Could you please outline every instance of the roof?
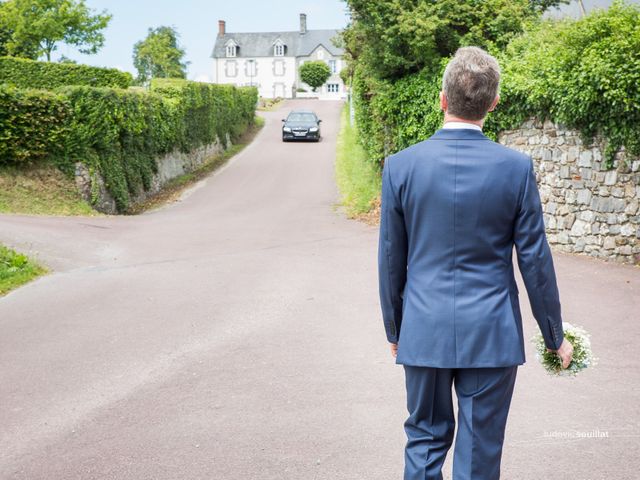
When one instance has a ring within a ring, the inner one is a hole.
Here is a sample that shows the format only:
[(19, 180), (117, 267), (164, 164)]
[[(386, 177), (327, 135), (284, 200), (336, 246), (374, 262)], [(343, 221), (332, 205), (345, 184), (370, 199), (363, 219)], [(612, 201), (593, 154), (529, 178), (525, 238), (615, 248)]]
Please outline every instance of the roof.
[(215, 44), (211, 57), (215, 58), (226, 57), (225, 45), (230, 40), (235, 41), (239, 47), (237, 57), (273, 57), (273, 45), (280, 38), (287, 48), (285, 56), (309, 56), (320, 44), (334, 56), (343, 56), (343, 49), (336, 47), (330, 39), (340, 34), (340, 30), (331, 29), (329, 30), (309, 30), (303, 35), (299, 31), (281, 32), (227, 33), (223, 35), (218, 35)]

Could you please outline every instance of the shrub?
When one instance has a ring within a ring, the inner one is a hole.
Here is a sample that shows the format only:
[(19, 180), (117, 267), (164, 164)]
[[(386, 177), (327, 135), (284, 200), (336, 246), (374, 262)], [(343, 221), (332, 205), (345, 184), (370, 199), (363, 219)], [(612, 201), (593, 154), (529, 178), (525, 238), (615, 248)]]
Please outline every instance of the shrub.
[(443, 116), (439, 106), (440, 81), (442, 69), (435, 74), (426, 69), (419, 73), (406, 76), (397, 81), (377, 80), (366, 72), (359, 65), (354, 74), (354, 86), (357, 120), (362, 142), (371, 160), (381, 166), (386, 156), (427, 138), (441, 126)]
[(45, 159), (55, 158), (63, 153), (66, 139), (66, 130), (65, 125), (69, 115), (69, 105), (61, 95), (50, 92), (34, 90), (21, 90), (11, 86), (0, 85), (0, 164), (20, 164)]
[(540, 118), (548, 118), (580, 130), (587, 141), (597, 134), (602, 134), (608, 141), (606, 156), (610, 164), (618, 148), (624, 146), (634, 155), (640, 154), (640, 7), (616, 1), (608, 10), (595, 10), (588, 16), (577, 21), (543, 22), (512, 42), (500, 58), (503, 70), (502, 104), (488, 125), (494, 131), (516, 126), (527, 117), (534, 115)]
[(64, 172), (72, 173), (76, 161), (83, 161), (92, 170), (102, 174), (107, 188), (115, 200), (119, 211), (127, 210), (131, 196), (150, 188), (152, 176), (157, 170), (155, 157), (170, 150), (177, 142), (178, 136), (175, 126), (180, 122), (175, 108), (159, 95), (142, 92), (117, 89), (77, 86), (60, 89), (69, 102), (71, 113), (68, 123), (68, 136), (64, 155), (56, 158), (56, 163)]
[(227, 136), (234, 140), (246, 129), (253, 120), (258, 97), (257, 87), (245, 87), (237, 88), (230, 85), (221, 85), (198, 82), (192, 82), (179, 79), (154, 79), (151, 83), (151, 91), (171, 100), (175, 108), (179, 110), (179, 115), (182, 120), (178, 127), (180, 134), (180, 148), (186, 152), (201, 145), (214, 142), (217, 138), (224, 142)]
[(0, 57), (0, 83), (7, 83), (23, 88), (54, 89), (58, 87), (72, 85), (84, 85), (98, 87), (106, 87), (127, 88), (132, 84), (133, 79), (130, 73), (112, 69), (65, 63), (40, 62), (27, 59), (11, 57)]
[[(618, 148), (625, 146), (633, 156), (640, 153), (640, 7), (617, 1), (607, 10), (596, 10), (580, 20), (544, 21), (532, 23), (523, 35), (513, 39), (504, 51), (497, 54), (502, 68), (501, 101), (496, 111), (489, 115), (484, 131), (494, 139), (499, 131), (518, 127), (524, 120), (533, 116), (552, 120), (581, 131), (586, 141), (599, 133), (608, 141), (605, 154), (609, 166)], [(394, 80), (381, 80), (362, 61), (355, 64), (354, 87), (357, 118), (363, 144), (371, 158), (380, 164), (387, 155), (427, 138), (441, 126), (442, 116), (439, 109), (438, 96), (444, 66), (449, 59), (443, 58), (438, 68), (429, 69)]]
[(156, 157), (175, 149), (187, 152), (220, 139), (224, 143), (228, 134), (233, 141), (244, 131), (253, 120), (257, 96), (257, 88), (236, 88), (232, 86), (216, 85), (180, 80), (163, 80), (153, 81), (151, 92), (87, 87), (67, 87), (61, 90), (70, 103), (72, 113), (66, 155), (57, 162), (63, 171), (70, 171), (76, 161), (83, 161), (103, 175), (107, 189), (113, 196), (120, 211), (126, 210), (130, 203), (131, 196), (150, 188), (152, 176), (157, 170)]
[(73, 174), (75, 163), (79, 161), (87, 164), (90, 170), (101, 174), (120, 211), (125, 211), (129, 207), (132, 196), (150, 188), (153, 175), (157, 170), (156, 157), (176, 149), (187, 152), (220, 139), (224, 143), (228, 135), (233, 141), (252, 123), (257, 99), (257, 89), (199, 83), (180, 80), (162, 80), (154, 83), (152, 91), (82, 86), (66, 86), (52, 92), (33, 90), (22, 90), (6, 85), (0, 87), (0, 163), (15, 164), (46, 158), (68, 174)]
[(331, 75), (331, 71), (328, 65), (323, 61), (307, 61), (299, 68), (301, 80), (312, 88), (315, 93), (317, 88), (323, 85)]

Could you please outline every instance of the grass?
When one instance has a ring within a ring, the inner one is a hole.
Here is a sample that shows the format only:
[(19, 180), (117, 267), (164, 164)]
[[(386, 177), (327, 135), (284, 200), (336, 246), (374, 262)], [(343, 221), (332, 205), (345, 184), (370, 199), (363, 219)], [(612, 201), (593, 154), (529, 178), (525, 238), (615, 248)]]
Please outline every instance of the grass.
[(238, 142), (225, 151), (217, 155), (213, 156), (195, 170), (191, 172), (175, 177), (164, 185), (161, 191), (144, 201), (132, 206), (126, 213), (132, 215), (139, 214), (146, 211), (158, 208), (166, 204), (176, 201), (185, 189), (199, 181), (207, 176), (212, 172), (223, 165), (232, 157), (240, 152), (250, 143), (264, 125), (265, 121), (262, 117), (256, 116), (254, 120), (254, 124), (241, 136)]
[(26, 283), (47, 272), (46, 268), (39, 265), (31, 260), (26, 256), (1, 245), (0, 246), (0, 296), (4, 295), (10, 291)]
[(41, 164), (35, 164), (20, 167), (0, 165), (0, 213), (9, 213), (43, 215), (89, 215), (93, 216), (100, 215), (80, 196), (73, 179), (66, 176), (55, 167), (51, 165)]
[(341, 194), (341, 203), (346, 208), (348, 216), (373, 224), (377, 224), (379, 217), (381, 178), (378, 167), (368, 159), (366, 153), (358, 140), (357, 126), (350, 123), (348, 104), (346, 104), (341, 114), (341, 123), (337, 145), (336, 166), (335, 170), (337, 183)]

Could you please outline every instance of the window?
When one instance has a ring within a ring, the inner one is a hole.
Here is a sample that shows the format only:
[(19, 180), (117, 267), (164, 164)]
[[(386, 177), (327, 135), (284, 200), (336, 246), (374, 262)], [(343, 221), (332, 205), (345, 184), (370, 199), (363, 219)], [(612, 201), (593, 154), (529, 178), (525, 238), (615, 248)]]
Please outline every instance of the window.
[(321, 48), (320, 50), (318, 50), (317, 54), (317, 58), (320, 60), (324, 59), (324, 52)]
[(333, 74), (337, 73), (337, 67), (336, 60), (329, 60), (329, 62), (328, 62), (331, 73)]
[(236, 57), (236, 52), (237, 46), (234, 44), (228, 44), (226, 48), (226, 57)]
[(283, 76), (285, 73), (285, 65), (283, 60), (274, 60), (274, 75), (277, 76)]
[(225, 64), (226, 76), (229, 77), (235, 77), (237, 74), (236, 61), (234, 60), (230, 60), (232, 61), (226, 61)]
[(255, 77), (257, 73), (257, 69), (256, 60), (254, 59), (248, 59), (245, 63), (245, 75), (249, 77)]
[(317, 118), (314, 113), (297, 112), (293, 112), (288, 115), (287, 120), (289, 122), (317, 122)]
[(339, 84), (333, 83), (329, 83), (331, 84), (327, 84), (327, 92), (330, 93), (338, 93), (339, 91)]
[(277, 56), (284, 56), (285, 52), (285, 46), (282, 44), (276, 44), (274, 47), (274, 55)]

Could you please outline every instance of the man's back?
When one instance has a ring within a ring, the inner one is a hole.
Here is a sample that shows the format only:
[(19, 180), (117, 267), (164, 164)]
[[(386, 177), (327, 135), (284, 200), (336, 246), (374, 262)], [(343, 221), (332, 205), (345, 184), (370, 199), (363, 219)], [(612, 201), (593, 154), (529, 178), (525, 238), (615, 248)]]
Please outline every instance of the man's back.
[(399, 332), (397, 364), (446, 368), (493, 367), (522, 364), (525, 360), (522, 325), (512, 259), (514, 242), (518, 247), (519, 260), (537, 319), (545, 336), (554, 348), (562, 333), (557, 331), (560, 313), (552, 261), (544, 233), (540, 203), (530, 157), (493, 142), (476, 129), (441, 129), (429, 139), (397, 153), (386, 160), (383, 176), (383, 206), (380, 245), (381, 301), (385, 312), (385, 298), (389, 299), (385, 321), (390, 342)]

